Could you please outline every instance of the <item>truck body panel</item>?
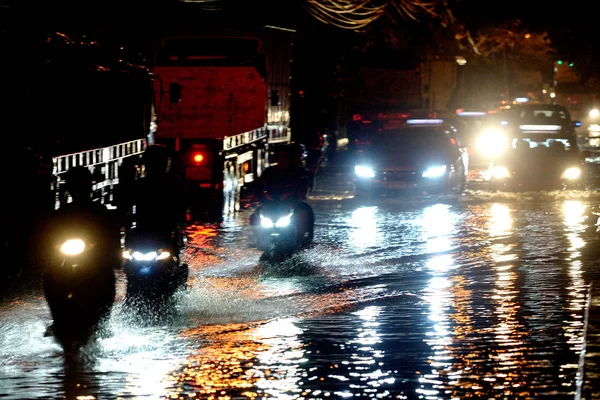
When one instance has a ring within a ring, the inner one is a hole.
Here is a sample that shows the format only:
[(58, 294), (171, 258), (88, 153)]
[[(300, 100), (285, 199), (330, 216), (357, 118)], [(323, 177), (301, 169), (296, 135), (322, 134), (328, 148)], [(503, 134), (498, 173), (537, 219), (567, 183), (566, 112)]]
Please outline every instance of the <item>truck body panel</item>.
[(243, 192), (269, 164), (269, 154), (273, 145), (290, 142), (291, 62), (293, 31), (276, 27), (266, 27), (259, 33), (253, 32), (233, 34), (172, 37), (163, 39), (153, 70), (157, 83), (157, 128), (154, 136), (156, 143), (163, 144), (179, 155), (176, 169), (185, 182), (191, 214), (197, 216), (221, 217), (240, 209)]
[(168, 94), (170, 85), (179, 83), (181, 99), (176, 102), (170, 102), (167, 95), (160, 107), (160, 127), (157, 131), (156, 138), (180, 138), (184, 139), (205, 138), (220, 139), (259, 128), (264, 126), (266, 121), (266, 101), (267, 95), (265, 82), (254, 67), (186, 67), (158, 66), (153, 69), (159, 91)]

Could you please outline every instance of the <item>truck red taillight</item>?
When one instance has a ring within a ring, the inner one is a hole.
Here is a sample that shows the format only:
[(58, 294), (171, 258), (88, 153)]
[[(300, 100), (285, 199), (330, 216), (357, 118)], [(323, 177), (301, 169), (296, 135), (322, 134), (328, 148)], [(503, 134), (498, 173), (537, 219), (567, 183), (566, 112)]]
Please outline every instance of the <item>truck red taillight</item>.
[(201, 152), (194, 152), (192, 155), (192, 159), (194, 163), (199, 164), (203, 161), (205, 157), (204, 156)]

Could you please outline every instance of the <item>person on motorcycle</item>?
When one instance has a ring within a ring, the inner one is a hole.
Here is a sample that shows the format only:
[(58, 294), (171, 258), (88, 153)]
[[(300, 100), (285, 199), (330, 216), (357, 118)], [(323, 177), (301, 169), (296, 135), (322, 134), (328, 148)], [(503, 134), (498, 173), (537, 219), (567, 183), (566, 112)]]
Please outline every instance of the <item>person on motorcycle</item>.
[[(71, 200), (61, 205), (48, 220), (46, 228), (48, 233), (52, 237), (61, 237), (72, 229), (82, 229), (88, 232), (92, 232), (96, 245), (104, 247), (107, 260), (106, 265), (118, 269), (120, 265), (120, 232), (121, 224), (116, 214), (103, 205), (93, 200), (92, 196), (93, 180), (91, 172), (87, 167), (78, 166), (69, 169), (64, 176), (64, 186)], [(54, 240), (50, 239), (49, 243), (53, 244)]]
[(302, 148), (294, 144), (280, 146), (275, 153), (277, 164), (266, 168), (258, 179), (257, 199), (261, 205), (251, 217), (251, 225), (254, 226), (258, 224), (260, 208), (264, 202), (270, 200), (289, 201), (293, 202), (298, 213), (298, 222), (300, 231), (308, 233), (306, 239), (306, 243), (312, 241), (314, 229), (314, 213), (312, 207), (305, 201), (307, 197), (310, 187), (310, 174), (302, 164)]
[[(120, 221), (116, 213), (93, 199), (93, 177), (88, 167), (77, 166), (69, 169), (62, 177), (69, 201), (62, 204), (45, 222), (44, 233), (46, 246), (42, 262), (47, 265), (44, 274), (44, 290), (53, 318), (53, 323), (47, 328), (45, 336), (57, 335), (68, 338), (82, 327), (87, 330), (90, 323), (94, 324), (111, 309), (115, 294), (115, 279), (114, 270), (122, 267), (121, 252)], [(61, 299), (65, 288), (73, 284), (65, 270), (56, 265), (57, 248), (68, 239), (79, 238), (86, 242), (86, 248), (94, 249), (96, 256), (82, 259), (87, 264), (77, 272), (77, 284), (87, 293), (83, 298), (85, 310), (73, 315), (74, 321), (61, 317), (66, 310)]]
[(135, 210), (133, 217), (137, 230), (169, 234), (174, 233), (176, 242), (180, 245), (182, 238), (182, 230), (186, 220), (186, 209), (183, 183), (179, 176), (169, 171), (170, 157), (166, 148), (159, 145), (152, 145), (147, 147), (142, 156), (142, 177), (135, 182), (132, 199)]

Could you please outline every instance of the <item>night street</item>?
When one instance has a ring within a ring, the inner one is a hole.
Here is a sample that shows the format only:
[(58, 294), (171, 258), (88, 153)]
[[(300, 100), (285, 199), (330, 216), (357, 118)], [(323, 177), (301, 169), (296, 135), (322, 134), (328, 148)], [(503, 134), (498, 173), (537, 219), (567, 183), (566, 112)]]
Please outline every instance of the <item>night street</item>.
[(508, 0), (493, 6), (477, 0), (175, 0), (100, 2), (0, 0), (2, 155), (3, 202), (0, 223), (0, 400), (58, 399), (79, 400), (148, 399), (262, 400), (391, 399), (426, 400), (498, 399), (600, 399), (600, 50), (597, 44), (597, 15), (581, 0), (566, 5)]
[(210, 398), (340, 398), (348, 395), (383, 398), (574, 398), (582, 336), (588, 282), (598, 277), (598, 239), (590, 213), (600, 197), (597, 192), (502, 194), (469, 192), (459, 198), (383, 199), (365, 205), (352, 199), (350, 182), (333, 173), (323, 173), (309, 202), (316, 210), (315, 246), (276, 266), (260, 262), (260, 253), (252, 249), (246, 211), (221, 226), (193, 225), (188, 228), (190, 277), (188, 289), (179, 295), (169, 312), (157, 315), (124, 305), (124, 277), (119, 274), (118, 299), (104, 336), (75, 360), (63, 361), (60, 347), (44, 333), (51, 320), (36, 274), (21, 277), (1, 306), (1, 397), (9, 399), (60, 398)]

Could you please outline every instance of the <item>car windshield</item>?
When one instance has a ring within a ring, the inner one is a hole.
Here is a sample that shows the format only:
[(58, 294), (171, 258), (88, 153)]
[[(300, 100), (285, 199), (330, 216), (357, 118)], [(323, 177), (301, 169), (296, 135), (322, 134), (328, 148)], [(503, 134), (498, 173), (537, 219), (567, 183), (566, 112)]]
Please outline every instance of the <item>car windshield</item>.
[(391, 131), (380, 134), (374, 139), (372, 143), (371, 154), (375, 155), (380, 158), (394, 158), (400, 155), (419, 153), (434, 153), (438, 154), (446, 152), (451, 148), (451, 143), (448, 137), (444, 132), (439, 130), (419, 129), (410, 129), (410, 128)]

